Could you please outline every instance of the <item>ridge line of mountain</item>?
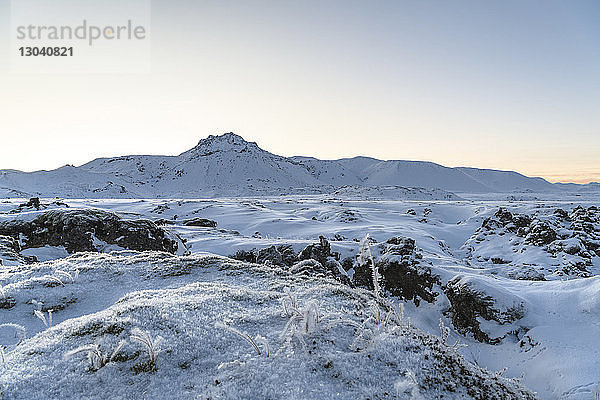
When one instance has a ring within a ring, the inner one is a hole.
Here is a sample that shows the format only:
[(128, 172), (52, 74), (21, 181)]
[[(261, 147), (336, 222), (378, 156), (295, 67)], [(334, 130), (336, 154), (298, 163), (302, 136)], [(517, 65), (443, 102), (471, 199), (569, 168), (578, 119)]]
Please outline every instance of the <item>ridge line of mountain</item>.
[(47, 171), (24, 172), (13, 170), (0, 170), (0, 197), (15, 197), (19, 195), (35, 195), (45, 197), (172, 197), (211, 197), (223, 195), (265, 195), (298, 194), (328, 192), (335, 188), (354, 186), (358, 188), (388, 187), (439, 189), (450, 192), (467, 193), (542, 192), (595, 189), (596, 185), (554, 184), (538, 177), (528, 177), (517, 172), (467, 167), (448, 167), (428, 161), (382, 160), (365, 156), (327, 160), (304, 156), (283, 157), (262, 149), (254, 142), (249, 142), (232, 132), (201, 139), (196, 146), (176, 156), (160, 155), (134, 155), (98, 158), (79, 166), (66, 166)]

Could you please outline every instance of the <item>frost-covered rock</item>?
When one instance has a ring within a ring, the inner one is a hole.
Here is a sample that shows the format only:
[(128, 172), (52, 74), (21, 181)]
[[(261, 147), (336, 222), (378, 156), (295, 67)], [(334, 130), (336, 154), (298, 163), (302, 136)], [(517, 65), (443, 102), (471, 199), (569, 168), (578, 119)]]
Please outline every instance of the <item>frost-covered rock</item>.
[(481, 264), (486, 262), (504, 265), (500, 268), (496, 267), (497, 273), (516, 279), (538, 280), (569, 276), (587, 277), (591, 275), (590, 269), (593, 265), (593, 259), (598, 256), (600, 245), (600, 224), (596, 207), (592, 206), (588, 209), (578, 206), (571, 211), (556, 209), (551, 213), (536, 212), (534, 215), (518, 214), (501, 207), (491, 216), (484, 219), (481, 226), (467, 241), (463, 247), (467, 252), (467, 258)]
[[(339, 261), (339, 254), (331, 251), (331, 246), (328, 240), (324, 236), (319, 236), (319, 242), (307, 246), (298, 254), (297, 258), (300, 262), (313, 260), (318, 262), (322, 267), (325, 270), (333, 277), (339, 281), (346, 284), (350, 285), (350, 280), (345, 270)], [(316, 271), (321, 269), (316, 267)]]
[[(4, 321), (18, 321), (28, 329), (24, 340), (6, 343), (5, 362), (0, 365), (0, 389), (4, 397), (17, 400), (53, 398), (70, 399), (140, 398), (151, 399), (180, 398), (250, 399), (281, 398), (293, 399), (374, 398), (406, 399), (411, 397), (457, 399), (536, 399), (534, 395), (519, 383), (471, 364), (439, 338), (401, 321), (393, 329), (379, 334), (375, 324), (367, 321), (363, 328), (372, 332), (366, 347), (358, 350), (352, 346), (357, 334), (354, 326), (336, 321), (352, 321), (359, 326), (370, 310), (366, 305), (374, 299), (371, 293), (342, 285), (326, 277), (289, 273), (282, 269), (207, 255), (179, 257), (161, 253), (122, 252), (110, 254), (84, 253), (57, 262), (38, 264), (1, 277), (18, 304), (9, 310), (0, 310)], [(44, 276), (59, 267), (65, 274), (80, 270), (79, 277), (62, 285), (44, 285)], [(281, 305), (285, 300), (289, 312), (318, 308), (318, 319), (296, 323)], [(32, 312), (37, 303), (39, 313), (48, 316), (48, 308), (57, 306), (52, 325), (48, 329)], [(24, 300), (29, 297), (37, 299), (34, 305)], [(233, 327), (239, 335), (222, 327)], [(187, 271), (186, 275), (171, 273), (176, 271)]]
[(306, 259), (296, 263), (289, 268), (289, 272), (296, 274), (302, 274), (310, 276), (331, 276), (331, 270), (323, 265), (318, 261), (314, 259)]

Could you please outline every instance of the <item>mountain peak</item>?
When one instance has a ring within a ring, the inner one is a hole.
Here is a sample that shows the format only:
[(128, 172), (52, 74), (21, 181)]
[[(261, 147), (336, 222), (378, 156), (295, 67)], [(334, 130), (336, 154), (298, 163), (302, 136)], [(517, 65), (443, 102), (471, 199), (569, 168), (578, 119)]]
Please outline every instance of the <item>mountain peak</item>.
[(232, 151), (237, 152), (248, 151), (252, 149), (258, 150), (259, 149), (255, 142), (248, 142), (242, 137), (232, 132), (229, 132), (218, 135), (211, 135), (206, 138), (200, 140), (196, 146), (190, 150), (181, 155), (190, 154), (197, 156), (209, 155), (218, 152), (223, 152)]
[(221, 141), (225, 141), (229, 143), (249, 143), (240, 136), (232, 132), (228, 132), (218, 135), (210, 135), (205, 139), (201, 139), (198, 144), (199, 145), (205, 142), (210, 141), (208, 142)]

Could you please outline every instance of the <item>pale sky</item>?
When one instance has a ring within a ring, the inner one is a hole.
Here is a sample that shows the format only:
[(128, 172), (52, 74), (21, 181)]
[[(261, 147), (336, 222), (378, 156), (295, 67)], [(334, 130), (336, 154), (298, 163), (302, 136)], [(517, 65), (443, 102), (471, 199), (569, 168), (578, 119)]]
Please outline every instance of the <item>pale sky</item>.
[(600, 1), (507, 0), (489, 1), (354, 1), (350, 0), (204, 1), (152, 1), (149, 44), (152, 52), (148, 68), (125, 74), (54, 73), (18, 73), (9, 68), (11, 28), (9, 0), (0, 0), (0, 169), (38, 170), (55, 168), (68, 163), (78, 165), (97, 157), (130, 154), (180, 154), (208, 135), (232, 131), (274, 153), (286, 156), (304, 155), (327, 159), (364, 155), (385, 159), (429, 160), (448, 166), (469, 166), (510, 170), (555, 181), (576, 182), (600, 181)]

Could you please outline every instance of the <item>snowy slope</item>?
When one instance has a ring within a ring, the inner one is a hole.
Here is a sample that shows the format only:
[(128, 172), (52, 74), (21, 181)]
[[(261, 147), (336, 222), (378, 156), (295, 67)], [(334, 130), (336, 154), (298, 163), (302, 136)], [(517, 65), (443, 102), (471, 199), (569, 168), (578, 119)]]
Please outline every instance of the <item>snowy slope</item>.
[(484, 169), (462, 167), (454, 168), (462, 172), (474, 180), (497, 191), (506, 192), (521, 190), (526, 187), (528, 190), (536, 192), (553, 190), (556, 187), (542, 178), (534, 178), (528, 177), (513, 171), (503, 171)]
[(575, 189), (579, 187), (553, 185), (540, 178), (530, 178), (514, 172), (461, 168), (450, 168), (429, 162), (392, 160), (385, 161), (364, 157), (335, 160), (320, 160), (308, 157), (282, 157), (261, 149), (258, 145), (232, 133), (202, 139), (195, 147), (177, 156), (160, 156), (146, 155), (96, 159), (79, 167), (67, 166), (55, 170), (27, 173), (11, 170), (0, 170), (0, 198), (19, 197), (108, 198), (194, 198), (219, 196), (301, 194), (328, 193), (341, 186), (362, 186), (366, 187), (391, 186), (416, 187), (468, 193), (510, 192), (514, 191), (557, 192)]
[(150, 193), (138, 189), (127, 177), (120, 174), (98, 172), (81, 167), (66, 166), (50, 171), (39, 171), (29, 173), (11, 170), (0, 170), (0, 197), (31, 197), (35, 196), (75, 198), (79, 197), (96, 198), (123, 198), (146, 197)]
[[(381, 161), (372, 165), (365, 170), (367, 184), (374, 186), (381, 185), (395, 185), (415, 187), (437, 188), (451, 191), (466, 192), (489, 192), (500, 191), (492, 186), (485, 185), (479, 182), (474, 180), (459, 170), (442, 166), (431, 162), (409, 161), (395, 161)], [(522, 189), (527, 188), (524, 185)]]
[(359, 169), (358, 171), (350, 168), (347, 168), (337, 160), (321, 160), (311, 157), (303, 157), (297, 156), (291, 158), (291, 159), (304, 167), (317, 179), (320, 184), (336, 186), (355, 185), (360, 184), (364, 181)]

